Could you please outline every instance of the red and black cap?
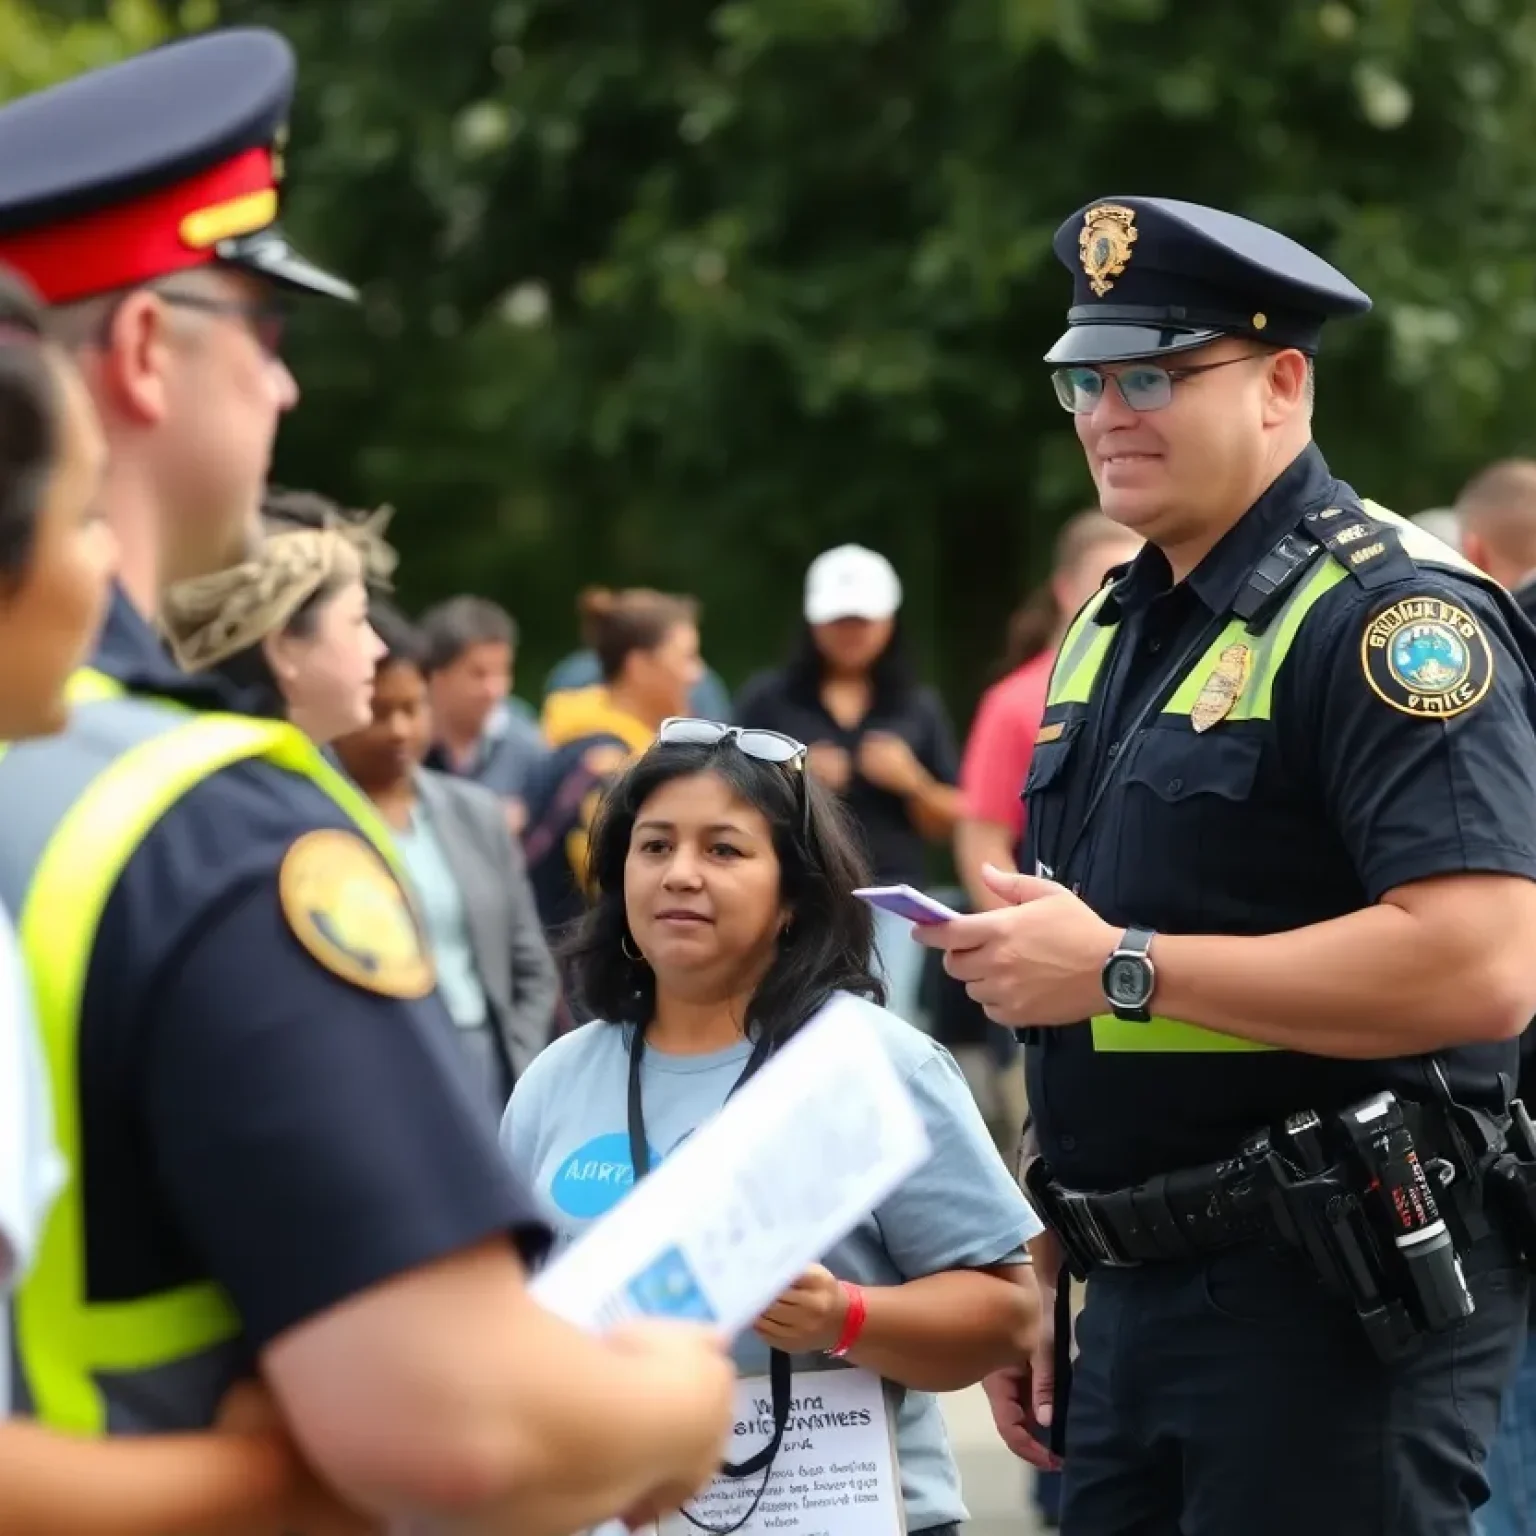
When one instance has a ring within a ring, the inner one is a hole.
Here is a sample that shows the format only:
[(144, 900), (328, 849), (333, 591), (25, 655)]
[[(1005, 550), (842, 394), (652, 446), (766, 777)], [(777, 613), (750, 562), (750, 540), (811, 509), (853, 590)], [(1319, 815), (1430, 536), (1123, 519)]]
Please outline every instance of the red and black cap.
[(24, 274), (48, 302), (60, 305), (215, 262), (234, 266), (291, 289), (355, 301), (355, 288), (304, 259), (288, 243), (277, 224), (287, 121), (297, 69), (287, 40), (264, 28), (216, 30), (165, 46), (0, 106), (0, 261)]
[(1058, 258), (1075, 276), (1074, 295), (1066, 332), (1045, 357), (1052, 364), (1096, 364), (1188, 350), (1229, 334), (1315, 355), (1326, 320), (1368, 312), (1371, 299), (1336, 268), (1287, 236), (1237, 215), (1174, 199), (1114, 196), (1086, 205), (1059, 227), (1052, 245)]

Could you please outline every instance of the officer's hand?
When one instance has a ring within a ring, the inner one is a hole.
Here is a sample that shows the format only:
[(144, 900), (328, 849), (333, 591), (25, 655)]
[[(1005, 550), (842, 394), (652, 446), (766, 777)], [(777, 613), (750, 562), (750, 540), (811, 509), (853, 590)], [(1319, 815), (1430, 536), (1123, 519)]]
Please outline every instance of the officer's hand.
[(1066, 887), (1028, 875), (1006, 874), (987, 864), (981, 873), (988, 886), (1011, 905), (947, 922), (917, 926), (913, 937), (926, 947), (943, 950), (947, 974), (966, 984), (967, 993), (994, 1022), (1013, 1027), (1064, 1025), (1080, 1022), (1105, 1009), (1101, 970), (1119, 941), (1120, 931), (1104, 921)]
[(757, 1320), (753, 1330), (765, 1343), (788, 1353), (823, 1351), (836, 1347), (848, 1316), (848, 1296), (835, 1276), (821, 1265), (813, 1265), (788, 1288)]
[(654, 1411), (666, 1413), (672, 1440), (669, 1464), (657, 1466), (658, 1481), (639, 1503), (621, 1517), (632, 1530), (656, 1521), (702, 1490), (719, 1471), (734, 1421), (735, 1369), (717, 1333), (696, 1325), (668, 1322), (641, 1322), (617, 1328), (604, 1336), (608, 1344), (627, 1353), (643, 1355), (658, 1368), (657, 1380), (665, 1385), (665, 1395), (657, 1394)]
[(877, 787), (903, 797), (910, 797), (920, 792), (928, 779), (928, 775), (905, 740), (892, 733), (875, 731), (864, 735), (859, 743), (858, 770), (863, 778)]
[(825, 788), (834, 793), (840, 793), (845, 790), (852, 776), (852, 763), (848, 753), (842, 748), (830, 742), (817, 742), (809, 746), (807, 760), (809, 770)]
[(982, 1382), (999, 1436), (1012, 1453), (1042, 1471), (1056, 1471), (1062, 1463), (1041, 1439), (1047, 1437), (1053, 1414), (1055, 1386), (1054, 1339), (1055, 1287), (1041, 1284), (1041, 1325), (1029, 1367), (1005, 1369), (987, 1376)]

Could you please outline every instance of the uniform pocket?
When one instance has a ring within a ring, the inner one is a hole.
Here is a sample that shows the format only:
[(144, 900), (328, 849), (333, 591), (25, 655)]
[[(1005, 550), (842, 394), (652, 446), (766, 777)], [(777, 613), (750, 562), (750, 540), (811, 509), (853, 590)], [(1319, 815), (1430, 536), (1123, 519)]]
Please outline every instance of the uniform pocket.
[(1084, 720), (1080, 715), (1062, 723), (1060, 734), (1053, 740), (1037, 742), (1032, 752), (1023, 793), (1025, 808), (1025, 848), (1032, 859), (1051, 865), (1067, 838), (1063, 830), (1067, 794), (1071, 781), (1069, 769), (1077, 758)]

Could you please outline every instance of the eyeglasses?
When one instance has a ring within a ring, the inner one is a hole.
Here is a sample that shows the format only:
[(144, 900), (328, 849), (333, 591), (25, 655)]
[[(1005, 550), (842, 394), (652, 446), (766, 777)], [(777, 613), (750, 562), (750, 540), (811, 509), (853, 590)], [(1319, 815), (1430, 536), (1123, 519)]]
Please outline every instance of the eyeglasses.
[(1077, 415), (1092, 413), (1103, 397), (1106, 382), (1112, 380), (1123, 402), (1132, 410), (1141, 413), (1160, 410), (1170, 405), (1174, 385), (1196, 375), (1267, 355), (1256, 352), (1201, 365), (1172, 368), (1140, 363), (1114, 374), (1107, 374), (1097, 366), (1070, 366), (1055, 370), (1051, 377), (1058, 401), (1067, 412)]
[(661, 723), (657, 736), (657, 744), (714, 746), (730, 741), (745, 755), (758, 761), (787, 768), (799, 775), (805, 840), (810, 846), (810, 796), (805, 780), (805, 769), (808, 753), (806, 745), (787, 735), (769, 730), (729, 725), (722, 722), (690, 717), (669, 717)]
[(243, 320), (267, 356), (279, 357), (289, 315), (286, 307), (275, 301), (244, 301), (156, 289), (157, 296), (168, 305)]

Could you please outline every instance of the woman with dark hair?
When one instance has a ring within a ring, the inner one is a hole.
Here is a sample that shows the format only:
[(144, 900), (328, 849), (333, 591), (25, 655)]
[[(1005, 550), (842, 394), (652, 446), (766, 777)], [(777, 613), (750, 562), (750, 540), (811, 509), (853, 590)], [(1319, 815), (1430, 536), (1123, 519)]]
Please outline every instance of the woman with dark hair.
[[(803, 641), (790, 665), (750, 680), (738, 698), (735, 714), (741, 724), (775, 730), (810, 742), (810, 771), (827, 788), (842, 797), (863, 834), (876, 883), (924, 885), (927, 842), (948, 839), (958, 813), (958, 756), (947, 711), (935, 691), (918, 683), (905, 650), (898, 620), (903, 591), (895, 570), (883, 556), (852, 544), (824, 552), (810, 566), (805, 583)], [(910, 924), (890, 913), (876, 913), (876, 947), (892, 1010), (905, 1019), (916, 1017), (923, 956), (910, 939)]]
[(589, 828), (603, 789), (634, 755), (649, 747), (662, 720), (686, 712), (688, 697), (702, 674), (697, 604), (691, 599), (638, 588), (614, 592), (595, 588), (582, 592), (582, 627), (598, 657), (602, 684), (553, 694), (547, 699), (541, 727), (552, 751), (531, 771), (526, 787), (527, 821), (522, 838), (542, 922), (553, 937), (580, 917), (584, 903)]
[[(10, 1381), (5, 1294), (23, 1276), (48, 1231), (48, 1210), (65, 1174), (54, 1148), (52, 1110), (27, 982), (8, 915), (0, 911), (0, 1450), (0, 1530), (36, 1536), (190, 1536), (193, 1532), (301, 1530), (311, 1536), (366, 1529), (320, 1490), (287, 1440), (264, 1394), (253, 1383), (236, 1389), (226, 1402), (219, 1432), (143, 1439), (83, 1441), (7, 1415)], [(67, 680), (88, 655), (106, 608), (114, 557), (113, 541), (95, 505), (106, 453), (91, 401), (66, 353), (48, 338), (41, 306), (17, 280), (0, 271), (0, 653), (0, 740), (9, 743), (54, 733), (67, 721)]]
[(334, 742), (335, 755), (393, 830), (436, 961), (438, 984), (477, 1082), (499, 1121), (514, 1082), (548, 1041), (558, 993), (557, 974), (538, 919), (521, 852), (510, 834), (499, 795), (475, 782), (422, 767), (433, 738), (423, 638), (394, 608), (375, 598), (370, 621), (385, 650), (375, 673), (370, 724)]
[(805, 771), (807, 748), (783, 735), (695, 720), (664, 722), (657, 743), (613, 786), (594, 827), (590, 852), (596, 899), (571, 946), (572, 977), (595, 1020), (550, 1045), (517, 1085), (503, 1125), (503, 1145), (546, 1199), (561, 1243), (572, 1241), (631, 1187), (633, 1180), (719, 1111), (736, 1086), (834, 997), (860, 999), (923, 1116), (933, 1151), (922, 1168), (769, 1308), (734, 1352), (741, 1374), (861, 1368), (886, 1383), (909, 1531), (949, 1532), (966, 1516), (935, 1393), (967, 1387), (1000, 1361), (1021, 1359), (1036, 1329), (1038, 1303), (1023, 1244), (1040, 1228), (986, 1133), (959, 1070), (944, 1049), (879, 1005), (883, 987), (870, 968), (872, 913), (852, 893), (866, 875), (853, 838), (835, 799)]
[(338, 528), (280, 532), (265, 537), (253, 557), (234, 567), (173, 585), (164, 596), (161, 618), (172, 652), (186, 672), (213, 671), (235, 687), (245, 713), (286, 718), (322, 746), (369, 721), (374, 671), (383, 647), (369, 625), (368, 562), (358, 534)]

